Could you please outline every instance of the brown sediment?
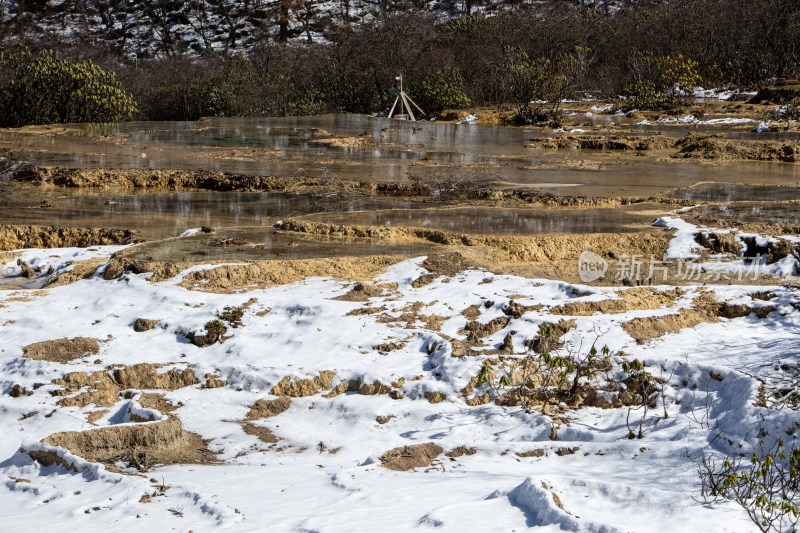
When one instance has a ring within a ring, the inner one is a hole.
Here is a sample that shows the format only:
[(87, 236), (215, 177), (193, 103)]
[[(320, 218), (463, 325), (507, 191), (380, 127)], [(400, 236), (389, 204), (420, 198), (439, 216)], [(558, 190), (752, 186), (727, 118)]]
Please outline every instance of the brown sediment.
[[(504, 236), (465, 234), (452, 233), (428, 228), (343, 225), (311, 222), (302, 220), (286, 220), (279, 225), (281, 230), (320, 235), (337, 235), (359, 238), (373, 238), (389, 240), (419, 239), (445, 245), (462, 245), (468, 247), (488, 247), (494, 261), (521, 262), (546, 262), (564, 260), (577, 260), (583, 251), (593, 251), (606, 258), (615, 258), (633, 251), (648, 257), (650, 253), (662, 258), (673, 232), (668, 230), (643, 233), (593, 234), (589, 235), (565, 234), (508, 237)], [(463, 252), (459, 251), (461, 258), (449, 262), (455, 268), (465, 268), (470, 264), (477, 266), (474, 262), (470, 263)]]
[(381, 146), (387, 147), (392, 145), (385, 143), (378, 144), (371, 140), (371, 135), (365, 135), (367, 136), (353, 137), (328, 137), (311, 139), (310, 142), (312, 143), (335, 147), (342, 148), (359, 148)]
[(332, 381), (335, 375), (335, 371), (320, 371), (318, 376), (312, 379), (303, 379), (292, 381), (289, 375), (285, 377), (271, 389), (270, 394), (277, 396), (302, 397), (316, 394), (322, 391), (331, 389), (332, 385)]
[(433, 460), (441, 454), (444, 450), (440, 446), (432, 442), (395, 448), (384, 453), (380, 458), (381, 466), (391, 470), (400, 471), (407, 471), (416, 468), (422, 468), (427, 467), (431, 464)]
[(433, 404), (440, 403), (446, 400), (446, 395), (440, 392), (433, 392), (429, 391), (425, 393), (425, 397), (429, 403)]
[(715, 254), (725, 253), (736, 254), (741, 250), (741, 244), (736, 239), (734, 233), (710, 232), (705, 232), (701, 231), (696, 234), (695, 241)]
[(408, 328), (412, 328), (414, 323), (418, 322), (422, 322), (424, 328), (435, 331), (439, 330), (442, 322), (448, 318), (434, 314), (427, 315), (420, 312), (426, 306), (421, 302), (413, 302), (400, 309), (395, 309), (391, 312), (399, 312), (400, 316), (394, 317), (385, 312), (378, 317), (378, 322), (383, 323), (404, 323), (404, 327)]
[(450, 252), (450, 253), (431, 255), (426, 258), (420, 265), (433, 274), (443, 276), (452, 277), (464, 270), (472, 266), (463, 255), (457, 252)]
[(687, 158), (721, 160), (735, 160), (794, 162), (800, 161), (800, 142), (783, 140), (760, 141), (736, 139), (727, 139), (719, 135), (689, 134), (680, 138), (669, 137), (660, 134), (648, 136), (620, 135), (583, 135), (567, 134), (555, 138), (541, 139), (532, 139), (532, 147), (542, 149), (567, 150), (603, 150), (607, 151), (664, 152), (673, 158)]
[(213, 374), (207, 373), (205, 376), (205, 382), (201, 385), (200, 389), (208, 389), (221, 388), (227, 386), (227, 381), (219, 378), (219, 376)]
[[(115, 463), (122, 461), (141, 471), (148, 470), (152, 465), (216, 463), (215, 453), (209, 450), (206, 442), (199, 435), (185, 431), (179, 419), (171, 416), (166, 420), (150, 423), (107, 427), (78, 432), (70, 432), (56, 433), (43, 439), (43, 443), (64, 448), (88, 461), (103, 463), (112, 470), (116, 470)], [(45, 465), (59, 463), (66, 467), (70, 466), (53, 451), (29, 451), (29, 455), (37, 461)]]
[(468, 447), (463, 445), (450, 450), (444, 455), (451, 458), (457, 458), (465, 455), (470, 456), (468, 455), (473, 455), (477, 452), (476, 448), (472, 447)]
[(383, 384), (380, 380), (376, 380), (370, 384), (366, 383), (361, 385), (358, 390), (359, 394), (364, 395), (381, 395), (390, 393), (392, 389), (390, 386)]
[(701, 323), (711, 323), (718, 322), (720, 318), (736, 318), (745, 317), (753, 313), (759, 318), (764, 318), (776, 309), (774, 306), (750, 306), (743, 304), (730, 305), (724, 302), (718, 302), (708, 293), (702, 293), (693, 300), (691, 307), (679, 310), (677, 314), (671, 314), (636, 318), (622, 324), (623, 329), (640, 344), (649, 340), (660, 337), (668, 333), (675, 333), (685, 328), (692, 328)]
[(0, 250), (14, 250), (26, 248), (53, 248), (76, 247), (87, 247), (99, 245), (116, 245), (143, 242), (138, 236), (138, 232), (129, 229), (79, 228), (31, 225), (15, 225), (1, 224), (0, 229)]
[[(68, 407), (72, 406), (83, 407), (93, 404), (99, 407), (111, 407), (118, 401), (120, 392), (127, 389), (162, 390), (170, 391), (200, 383), (195, 376), (192, 368), (181, 370), (172, 367), (168, 372), (159, 373), (160, 369), (168, 365), (158, 365), (142, 363), (126, 367), (110, 367), (102, 371), (90, 372), (73, 372), (65, 374), (62, 378), (54, 380), (53, 384), (62, 386), (64, 388), (51, 392), (56, 396), (64, 396), (57, 403), (62, 406)], [(141, 400), (142, 405), (151, 400)], [(85, 386), (88, 390), (82, 392)], [(72, 397), (75, 392), (80, 393)]]
[(382, 343), (378, 345), (373, 346), (372, 348), (377, 351), (383, 354), (393, 351), (399, 350), (403, 348), (408, 342), (407, 340), (403, 341), (399, 341)]
[(679, 151), (672, 156), (677, 158), (684, 157), (724, 160), (778, 161), (792, 163), (800, 161), (800, 143), (793, 141), (755, 141), (726, 139), (719, 135), (689, 135), (677, 141), (675, 146)]
[(536, 457), (542, 457), (546, 455), (546, 451), (542, 448), (534, 449), (526, 452), (522, 452), (516, 453), (516, 456), (523, 458)]
[(511, 300), (508, 304), (502, 307), (502, 312), (506, 315), (518, 319), (522, 317), (526, 313), (530, 311), (537, 311), (542, 309), (544, 307), (540, 304), (528, 305), (527, 306)]
[(180, 401), (177, 405), (172, 404), (165, 396), (163, 393), (143, 393), (138, 397), (137, 401), (143, 408), (156, 410), (161, 413), (171, 413), (183, 405)]
[(498, 317), (485, 324), (475, 321), (468, 322), (465, 327), (464, 330), (467, 336), (467, 340), (472, 343), (476, 343), (483, 338), (494, 334), (506, 327), (511, 320), (507, 317)]
[(643, 136), (615, 135), (597, 135), (568, 134), (553, 138), (541, 139), (533, 138), (530, 146), (534, 148), (566, 150), (606, 150), (639, 151), (662, 150), (674, 147), (676, 142), (674, 138), (661, 135)]
[(99, 340), (91, 338), (78, 337), (71, 339), (64, 338), (46, 341), (31, 344), (23, 348), (23, 357), (30, 359), (61, 363), (64, 363), (90, 355), (95, 355), (99, 353)]
[[(224, 192), (247, 191), (264, 191), (284, 193), (312, 193), (373, 194), (422, 198), (435, 197), (437, 202), (463, 201), (468, 200), (483, 204), (503, 206), (521, 205), (545, 208), (570, 207), (614, 207), (647, 201), (647, 198), (617, 197), (599, 197), (576, 195), (556, 195), (516, 184), (497, 185), (496, 180), (471, 178), (458, 181), (455, 185), (449, 181), (423, 180), (416, 182), (386, 182), (350, 179), (251, 175), (217, 171), (161, 169), (106, 169), (56, 168), (51, 170), (39, 169), (44, 177), (38, 184), (58, 187), (115, 189), (138, 188), (161, 190), (192, 189)], [(600, 163), (585, 161), (566, 161), (551, 165), (540, 165), (534, 168), (561, 167), (588, 169), (599, 168)], [(674, 205), (691, 205), (690, 201), (653, 197), (652, 201)]]
[[(320, 178), (293, 178), (239, 174), (217, 171), (187, 170), (95, 169), (74, 169), (56, 168), (51, 171), (46, 181), (48, 184), (64, 187), (93, 188), (133, 188), (170, 189), (185, 188), (220, 191), (262, 191), (285, 192), (312, 187), (333, 187), (331, 180)], [(348, 182), (346, 188), (350, 188), (359, 182)]]
[[(293, 283), (309, 277), (331, 277), (336, 279), (350, 281), (371, 279), (385, 268), (408, 258), (402, 255), (376, 255), (372, 256), (285, 260), (257, 261), (249, 261), (234, 265), (227, 264), (187, 274), (179, 285), (189, 289), (209, 292), (226, 293), (243, 289), (247, 290), (269, 286)], [(128, 271), (136, 273), (151, 273), (150, 282), (159, 282), (172, 278), (194, 265), (194, 263), (174, 263), (130, 260), (122, 253), (112, 258), (106, 270), (105, 279), (113, 279)]]
[(288, 410), (291, 405), (291, 398), (287, 396), (283, 396), (272, 400), (259, 399), (251, 406), (249, 411), (245, 418), (247, 420), (254, 420), (273, 417), (278, 415)]
[(138, 318), (134, 320), (133, 328), (135, 332), (144, 332), (152, 329), (158, 324), (159, 320), (153, 319)]
[(398, 286), (397, 283), (376, 284), (362, 283), (356, 283), (352, 289), (345, 294), (331, 299), (336, 300), (354, 302), (365, 302), (374, 297), (383, 296), (386, 291), (391, 292), (397, 290)]
[(461, 315), (470, 320), (473, 320), (480, 316), (480, 312), (481, 304), (474, 304), (461, 311)]
[(52, 288), (71, 284), (84, 279), (87, 279), (93, 275), (102, 264), (106, 263), (110, 259), (107, 257), (100, 257), (72, 263), (71, 269), (67, 271), (49, 278), (43, 287), (48, 288)]
[(280, 440), (267, 428), (249, 423), (245, 423), (241, 425), (244, 432), (249, 435), (254, 436), (262, 442), (271, 444), (276, 443)]
[(570, 302), (550, 309), (550, 313), (559, 315), (578, 316), (589, 316), (596, 313), (609, 314), (623, 313), (634, 310), (652, 310), (673, 304), (675, 300), (684, 294), (683, 290), (677, 288), (661, 291), (646, 287), (639, 287), (615, 292), (619, 299), (612, 299), (590, 302)]
[[(681, 219), (698, 226), (723, 229), (734, 228), (740, 232), (757, 234), (765, 236), (796, 235), (800, 234), (800, 224), (773, 222), (748, 221), (742, 220), (734, 213), (728, 214), (717, 212), (711, 215), (705, 213), (700, 210), (691, 210), (681, 214)], [(736, 253), (738, 249), (733, 241), (736, 233), (710, 232), (706, 231), (698, 234), (698, 242), (704, 246), (713, 250), (715, 246), (705, 244), (699, 240), (718, 238), (723, 239), (729, 242), (726, 246), (730, 253)], [(793, 205), (797, 202), (793, 200), (786, 201), (766, 201), (760, 204)], [(798, 189), (793, 187), (790, 191), (794, 192)]]

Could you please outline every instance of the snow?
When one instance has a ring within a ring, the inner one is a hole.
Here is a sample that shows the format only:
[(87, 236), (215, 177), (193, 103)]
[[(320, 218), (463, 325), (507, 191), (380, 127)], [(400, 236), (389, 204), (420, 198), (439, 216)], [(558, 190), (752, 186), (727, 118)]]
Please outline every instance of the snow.
[(192, 228), (180, 234), (180, 237), (186, 237), (190, 236), (195, 235), (202, 232), (202, 228)]
[[(530, 279), (473, 269), (415, 288), (411, 283), (424, 273), (421, 256), (387, 268), (374, 283), (397, 283), (396, 291), (361, 302), (335, 300), (355, 284), (321, 277), (232, 295), (192, 291), (179, 286), (180, 276), (157, 284), (136, 273), (109, 282), (97, 274), (69, 285), (41, 291), (2, 291), (0, 417), (7, 436), (0, 443), (0, 518), (9, 530), (114, 531), (168, 530), (305, 531), (519, 531), (528, 527), (536, 531), (757, 531), (742, 510), (731, 504), (699, 505), (699, 479), (687, 455), (746, 453), (756, 444), (759, 429), (795, 444), (799, 413), (756, 406), (760, 383), (782, 380), (781, 365), (800, 356), (795, 333), (800, 324), (796, 291), (786, 285), (687, 287), (675, 306), (684, 307), (706, 290), (719, 300), (775, 308), (766, 318), (747, 317), (704, 323), (638, 345), (621, 325), (634, 318), (675, 313), (666, 308), (572, 317), (551, 314), (552, 308), (568, 302), (616, 299), (624, 288), (579, 286), (556, 280)], [(563, 338), (572, 345), (589, 345), (597, 337), (615, 353), (642, 360), (653, 375), (667, 380), (663, 404), (647, 412), (643, 439), (627, 439), (627, 409), (582, 408), (566, 414), (555, 441), (550, 441), (553, 419), (538, 412), (489, 404), (469, 407), (460, 392), (491, 355), (453, 356), (453, 340), (465, 339), (463, 310), (477, 304), (481, 324), (499, 318), (510, 299), (525, 306), (539, 305), (485, 339), (487, 348), (499, 346), (510, 332), (516, 357), (524, 357), (524, 342), (538, 334), (540, 324), (574, 317), (577, 326)], [(165, 394), (186, 429), (207, 438), (223, 464), (156, 466), (144, 476), (120, 474), (40, 441), (53, 433), (122, 424), (155, 423), (167, 415), (140, 405), (141, 391), (131, 390), (92, 425), (85, 416), (96, 407), (58, 407), (55, 380), (70, 372), (96, 371), (136, 363), (164, 364), (163, 371), (193, 367), (196, 376), (215, 374), (228, 385), (210, 390), (191, 385)], [(293, 399), (288, 412), (253, 423), (268, 428), (281, 440), (272, 448), (243, 432), (239, 420), (282, 379), (314, 378), (323, 369), (336, 371), (333, 384), (353, 379), (388, 384), (403, 377), (402, 399), (350, 393), (326, 399), (323, 392)], [(476, 454), (451, 458), (441, 455), (429, 467), (401, 473), (380, 467), (380, 455), (391, 448), (434, 441), (447, 451), (460, 446), (475, 447)], [(100, 353), (64, 364), (22, 358), (22, 347), (34, 342), (77, 335), (102, 339)], [(226, 306), (240, 306), (252, 299), (239, 327), (229, 329), (229, 340), (202, 349), (187, 343), (181, 332), (198, 330)], [(703, 229), (675, 217), (662, 217), (654, 224), (676, 230), (667, 254), (674, 258), (698, 257), (694, 235)], [(99, 247), (88, 250), (24, 250), (29, 261), (41, 265), (52, 254), (74, 261), (109, 253)], [(392, 322), (418, 301), (421, 316), (443, 316), (440, 330), (427, 329), (422, 321)], [(139, 317), (159, 319), (167, 326), (136, 334), (130, 325)], [(31, 459), (30, 451), (54, 452), (63, 463), (44, 467)], [(372, 347), (389, 342), (405, 342), (400, 349), (382, 353)], [(767, 303), (751, 298), (751, 293), (770, 290), (776, 297)], [(17, 383), (33, 393), (14, 398), (6, 393)], [(447, 399), (434, 405), (425, 399), (428, 392), (443, 392)], [(385, 313), (351, 314), (364, 307), (386, 307)], [(776, 268), (787, 271), (796, 265), (787, 259)], [(559, 456), (555, 450), (578, 447), (575, 453)], [(541, 448), (542, 457), (517, 456)], [(143, 493), (154, 494), (149, 504), (139, 501)], [(383, 425), (375, 417), (394, 415)], [(7, 277), (19, 275), (6, 264)], [(190, 271), (215, 267), (201, 264)]]
[(661, 117), (657, 119), (657, 122), (664, 124), (676, 124), (680, 125), (684, 124), (705, 125), (722, 125), (743, 124), (755, 122), (754, 119), (743, 117), (728, 117), (704, 120), (702, 120), (693, 115), (689, 114), (682, 117)]
[[(599, 113), (605, 113), (609, 112), (614, 109), (614, 104), (610, 103), (600, 106), (594, 105), (590, 108), (592, 112)], [(586, 114), (589, 115), (589, 113)]]
[(654, 221), (652, 225), (676, 230), (675, 234), (669, 245), (666, 256), (668, 258), (686, 259), (700, 257), (695, 251), (703, 247), (695, 241), (695, 236), (699, 231), (698, 227), (679, 218), (671, 217), (662, 217)]

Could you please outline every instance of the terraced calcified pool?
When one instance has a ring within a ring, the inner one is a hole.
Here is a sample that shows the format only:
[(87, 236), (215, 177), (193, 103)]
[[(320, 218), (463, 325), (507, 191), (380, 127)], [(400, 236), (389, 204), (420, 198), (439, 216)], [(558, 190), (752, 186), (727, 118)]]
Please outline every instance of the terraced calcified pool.
[(216, 227), (269, 227), (282, 218), (321, 211), (341, 211), (421, 206), (423, 203), (400, 198), (351, 195), (346, 197), (326, 198), (321, 196), (238, 192), (182, 191), (161, 192), (129, 190), (105, 190), (50, 188), (25, 188), (0, 196), (0, 222), (8, 224), (64, 225), (78, 227), (132, 228), (141, 232), (142, 238), (150, 240), (177, 236), (189, 229), (203, 226)]
[(128, 258), (155, 261), (186, 262), (266, 260), (274, 259), (287, 260), (334, 257), (380, 255), (423, 255), (436, 252), (438, 246), (432, 243), (418, 242), (388, 242), (375, 239), (351, 239), (281, 232), (268, 227), (240, 227), (218, 230), (213, 235), (199, 234), (177, 239), (165, 239), (138, 245), (128, 254)]
[[(402, 181), (417, 177), (437, 179), (486, 179), (512, 186), (529, 186), (553, 193), (610, 196), (649, 196), (702, 181), (729, 183), (795, 184), (800, 178), (800, 166), (774, 163), (716, 161), (712, 164), (659, 157), (642, 157), (629, 153), (592, 151), (553, 151), (530, 149), (531, 140), (555, 135), (551, 129), (520, 127), (495, 127), (424, 122), (414, 123), (355, 115), (328, 115), (324, 116), (250, 119), (234, 118), (215, 118), (192, 122), (133, 122), (110, 125), (71, 125), (60, 127), (0, 131), (0, 144), (14, 144), (30, 150), (42, 165), (73, 167), (207, 169), (280, 176), (336, 176), (349, 179), (383, 181)], [(621, 132), (633, 135), (651, 136), (661, 131), (667, 136), (685, 135), (688, 131), (719, 132), (733, 138), (756, 138), (750, 134), (709, 127), (656, 125)], [(757, 137), (763, 139), (796, 134), (788, 133)], [(598, 135), (612, 134), (607, 130), (597, 130)]]
[(698, 216), (722, 219), (736, 222), (753, 223), (787, 224), (794, 225), (800, 224), (800, 203), (793, 201), (791, 202), (771, 202), (757, 203), (751, 202), (726, 205), (714, 205), (704, 206), (698, 209)]
[(777, 201), (800, 200), (800, 186), (793, 184), (783, 186), (718, 183), (700, 183), (696, 185), (671, 191), (667, 196), (673, 198), (684, 199), (701, 202), (732, 202), (755, 201)]
[(418, 209), (400, 209), (346, 212), (342, 213), (322, 213), (305, 216), (306, 220), (334, 224), (355, 225), (402, 226), (423, 227), (458, 233), (513, 235), (527, 235), (565, 233), (605, 233), (647, 231), (655, 216), (666, 214), (663, 206), (643, 203), (630, 206), (612, 208), (551, 209), (517, 208), (498, 208), (473, 206)]

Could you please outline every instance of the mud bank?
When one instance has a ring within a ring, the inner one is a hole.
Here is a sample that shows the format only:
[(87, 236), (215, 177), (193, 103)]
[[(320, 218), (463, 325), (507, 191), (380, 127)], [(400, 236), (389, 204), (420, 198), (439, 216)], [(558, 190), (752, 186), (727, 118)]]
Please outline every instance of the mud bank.
[[(194, 290), (223, 293), (243, 289), (251, 290), (256, 288), (293, 283), (309, 277), (330, 277), (341, 280), (365, 280), (370, 279), (385, 268), (408, 258), (403, 255), (379, 255), (375, 256), (323, 258), (313, 259), (249, 261), (238, 264), (221, 264), (207, 269), (186, 274), (180, 284), (185, 287)], [(149, 281), (158, 282), (174, 278), (197, 263), (181, 263), (133, 260), (122, 254), (115, 254), (104, 271), (104, 278), (108, 280), (118, 278), (128, 271), (136, 274), (151, 273)]]
[(664, 152), (671, 158), (695, 159), (729, 161), (768, 161), (793, 163), (800, 162), (800, 142), (783, 140), (757, 141), (753, 140), (727, 139), (720, 135), (704, 135), (691, 133), (679, 139), (662, 135), (642, 136), (616, 135), (583, 135), (567, 134), (555, 138), (541, 139), (532, 139), (531, 147), (536, 149), (561, 150), (633, 151), (638, 153), (657, 152)]
[(613, 259), (636, 250), (640, 253), (662, 255), (666, 249), (672, 234), (667, 231), (638, 234), (594, 234), (588, 235), (566, 234), (527, 236), (503, 236), (460, 234), (425, 228), (405, 227), (357, 226), (319, 223), (300, 220), (286, 220), (277, 225), (281, 230), (322, 235), (337, 235), (349, 237), (374, 238), (391, 240), (410, 239), (420, 239), (449, 246), (487, 247), (495, 260), (511, 262), (546, 262), (570, 260), (576, 260), (583, 251), (593, 251), (606, 258)]
[[(466, 199), (479, 201), (517, 203), (546, 207), (611, 207), (641, 202), (649, 199), (637, 197), (599, 197), (579, 195), (556, 195), (526, 188), (501, 188), (486, 180), (463, 179), (455, 181), (420, 180), (409, 182), (389, 182), (297, 177), (286, 177), (228, 173), (219, 171), (185, 170), (92, 169), (66, 168), (47, 169), (39, 167), (33, 179), (29, 176), (11, 181), (68, 188), (105, 189), (202, 190), (220, 192), (259, 192), (323, 194), (343, 193), (372, 194), (417, 198), (431, 198), (443, 203)], [(691, 205), (690, 201), (654, 197), (649, 200), (678, 205)]]
[(28, 225), (0, 225), (0, 251), (16, 250), (26, 248), (43, 248), (86, 247), (102, 245), (111, 245), (130, 244), (142, 242), (136, 231), (128, 229), (80, 228)]
[[(179, 419), (170, 418), (164, 421), (142, 424), (103, 428), (79, 432), (66, 432), (53, 434), (41, 441), (45, 444), (67, 449), (72, 453), (86, 460), (105, 464), (107, 468), (116, 471), (116, 466), (121, 462), (140, 471), (146, 471), (153, 465), (211, 463), (215, 463), (214, 454), (208, 450), (205, 442), (199, 435), (185, 431)], [(29, 455), (38, 462), (46, 466), (56, 463), (61, 464), (69, 469), (70, 465), (61, 458), (56, 451), (30, 450)]]

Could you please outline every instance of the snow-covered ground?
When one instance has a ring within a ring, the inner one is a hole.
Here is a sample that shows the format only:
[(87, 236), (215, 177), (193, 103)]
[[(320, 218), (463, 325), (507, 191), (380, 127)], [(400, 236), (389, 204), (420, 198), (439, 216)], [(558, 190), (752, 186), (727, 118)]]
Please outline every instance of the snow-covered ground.
[[(789, 286), (687, 286), (674, 293), (671, 302), (651, 309), (641, 303), (621, 312), (569, 314), (569, 304), (624, 300), (629, 289), (580, 286), (557, 281), (498, 275), (477, 268), (414, 283), (428, 272), (417, 258), (395, 264), (370, 282), (379, 288), (362, 298), (333, 299), (351, 293), (355, 283), (322, 278), (229, 294), (194, 291), (179, 285), (183, 274), (155, 284), (144, 274), (126, 273), (118, 280), (104, 280), (101, 267), (93, 277), (49, 290), (0, 291), (0, 419), (6, 437), (0, 441), (0, 520), (9, 531), (207, 531), (221, 527), (237, 531), (522, 531), (756, 531), (744, 511), (732, 504), (700, 505), (700, 481), (690, 456), (751, 453), (760, 435), (795, 444), (800, 417), (794, 410), (759, 407), (759, 385), (778, 383), (800, 354), (798, 293)], [(141, 363), (163, 365), (157, 372), (192, 369), (200, 382), (163, 393), (186, 430), (200, 435), (217, 455), (215, 464), (155, 465), (143, 474), (119, 459), (111, 469), (40, 442), (53, 433), (162, 423), (168, 415), (140, 405), (141, 391), (122, 391), (117, 402), (88, 420), (98, 406), (63, 406), (58, 402), (93, 389), (90, 384), (65, 396), (57, 380), (72, 372), (104, 372)], [(643, 437), (629, 439), (628, 416), (637, 427), (643, 409), (560, 406), (547, 417), (540, 410), (469, 401), (486, 393), (491, 400), (508, 392), (496, 382), (473, 385), (486, 360), (500, 358), (508, 364), (532, 354), (525, 342), (540, 336), (540, 325), (575, 319), (559, 353), (608, 345), (611, 365), (591, 379), (599, 386), (620, 377), (622, 361), (642, 360), (651, 376), (664, 382), (662, 392), (643, 420)], [(623, 324), (635, 319), (676, 314), (711, 296), (715, 301), (773, 310), (732, 319), (721, 318), (637, 343)], [(252, 425), (269, 429), (278, 442), (268, 443), (245, 431), (244, 421), (257, 399), (274, 400), (273, 386), (317, 378), (324, 371), (335, 372), (329, 382), (292, 397), (289, 408), (273, 417), (249, 420)], [(77, 336), (99, 340), (99, 352), (62, 363), (23, 357), (23, 348), (37, 342)], [(390, 449), (433, 442), (444, 451), (428, 466), (400, 472), (382, 466), (381, 456)], [(184, 333), (198, 331), (227, 307), (245, 306), (239, 327), (229, 327), (224, 342), (201, 348), (189, 343)], [(487, 324), (496, 319), (509, 322), (463, 351), (468, 321)], [(25, 250), (25, 258), (30, 264), (59, 266), (52, 250)], [(662, 223), (678, 227), (674, 255), (691, 253), (685, 229), (670, 218)], [(54, 452), (61, 459), (47, 467), (31, 459), (36, 452)], [(136, 333), (132, 326), (137, 317), (161, 321), (151, 330)], [(330, 390), (357, 380), (362, 388), (335, 395)], [(93, 247), (86, 258), (118, 250)], [(70, 250), (62, 260), (80, 260), (80, 250)], [(463, 446), (475, 452), (463, 455), (445, 453)], [(208, 374), (226, 385), (209, 388)], [(523, 311), (509, 313), (512, 299)], [(666, 294), (674, 287), (662, 286), (652, 290)], [(25, 393), (9, 395), (17, 384)]]

